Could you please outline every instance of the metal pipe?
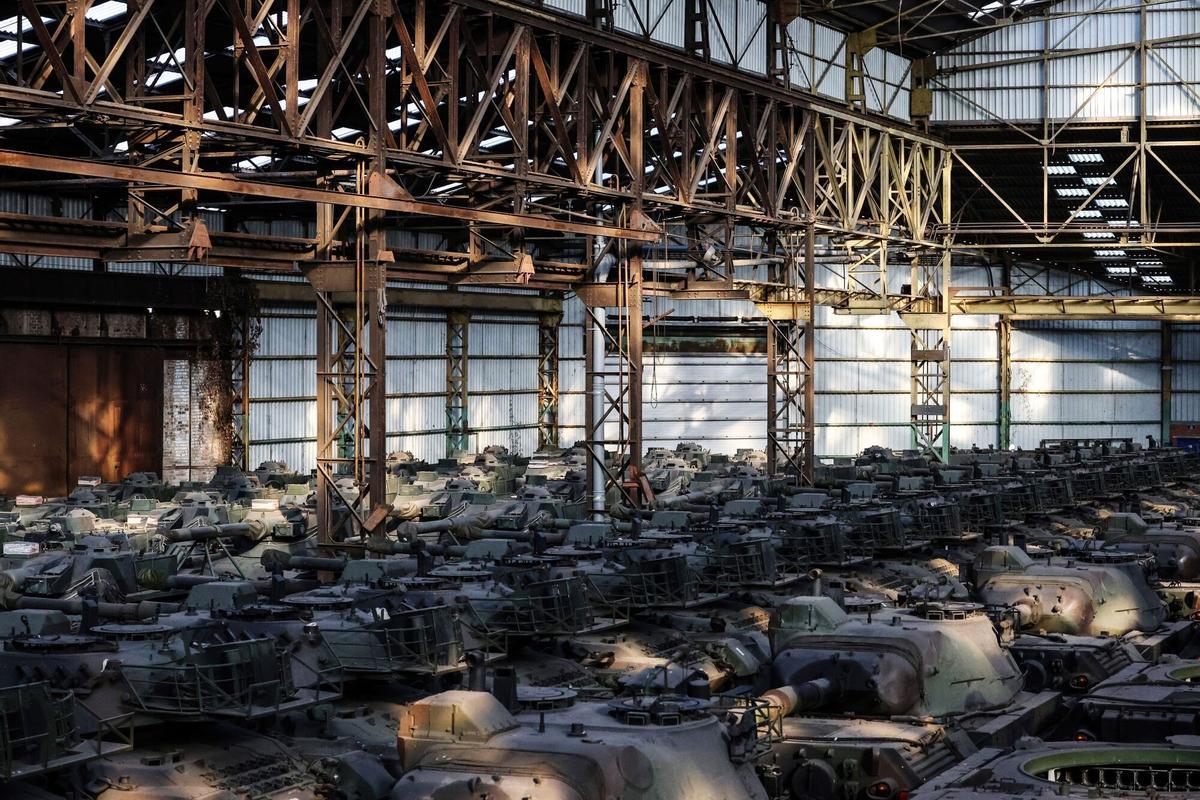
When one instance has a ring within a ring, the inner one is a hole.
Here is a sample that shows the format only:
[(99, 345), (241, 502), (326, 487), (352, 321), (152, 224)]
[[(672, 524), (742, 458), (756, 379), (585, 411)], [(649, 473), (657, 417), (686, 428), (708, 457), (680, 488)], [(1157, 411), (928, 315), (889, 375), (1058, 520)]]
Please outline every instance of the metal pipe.
[[(592, 460), (590, 504), (593, 519), (600, 522), (603, 518), (606, 506), (606, 472), (601, 466), (605, 460), (605, 448), (602, 440), (606, 402), (605, 395), (605, 347), (604, 328), (606, 321), (606, 308), (594, 308), (592, 314), (593, 319), (589, 334), (591, 338), (590, 357), (591, 387), (591, 419), (588, 426), (592, 436)], [(601, 272), (598, 265), (597, 273)]]
[[(590, 506), (594, 521), (602, 521), (606, 506), (606, 473), (603, 467), (605, 455), (603, 437), (603, 426), (606, 415), (605, 370), (606, 353), (605, 342), (606, 308), (592, 308), (592, 324), (589, 329), (590, 342), (589, 353), (591, 360), (589, 370), (591, 374), (590, 405), (591, 417), (588, 422), (588, 432), (592, 450)], [(616, 257), (611, 253), (604, 253), (608, 238), (599, 234), (594, 241), (595, 253), (603, 255), (595, 262), (592, 280), (597, 283), (605, 283), (611, 270), (616, 264)], [(595, 172), (595, 181), (598, 186), (604, 183), (603, 159), (596, 159)], [(600, 211), (598, 217), (601, 224), (605, 224), (604, 214)], [(596, 144), (598, 149), (604, 146), (598, 135)]]

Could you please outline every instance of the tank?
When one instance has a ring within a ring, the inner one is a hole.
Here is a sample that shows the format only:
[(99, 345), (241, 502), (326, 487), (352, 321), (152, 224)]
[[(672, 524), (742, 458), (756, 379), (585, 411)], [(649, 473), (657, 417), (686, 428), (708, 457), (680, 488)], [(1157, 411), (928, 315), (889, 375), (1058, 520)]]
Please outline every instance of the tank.
[(761, 779), (773, 798), (780, 800), (834, 800), (840, 798), (903, 798), (930, 779), (978, 751), (965, 731), (940, 725), (873, 719), (835, 717), (791, 717), (784, 719), (770, 756), (758, 762)]
[(1095, 551), (1081, 554), (1075, 558), (1047, 558), (1036, 560), (1016, 546), (995, 546), (984, 549), (975, 562), (976, 596), (989, 607), (1014, 612), (1020, 628), (1057, 633), (1119, 636), (1133, 631), (1154, 632), (1166, 621), (1166, 606), (1147, 581), (1147, 563), (1130, 554)]
[(1040, 635), (1022, 634), (1015, 637), (1008, 648), (1025, 674), (1025, 689), (1036, 692), (1051, 689), (1073, 695), (1083, 695), (1089, 692), (1099, 683), (1119, 673), (1132, 664), (1146, 664), (1146, 659), (1134, 645), (1118, 638), (1081, 636), (1065, 634), (1050, 634)]
[(75, 717), (81, 730), (94, 733), (97, 721), (131, 713), (133, 723), (141, 726), (173, 722), (198, 722), (224, 718), (245, 720), (270, 719), (284, 710), (308, 708), (318, 701), (315, 693), (294, 686), (289, 653), (267, 638), (242, 638), (231, 635), (225, 627), (205, 618), (162, 620), (120, 618), (78, 627), (61, 610), (30, 610), (0, 612), (0, 683), (45, 682), (55, 690), (68, 690), (87, 700), (89, 712)]
[(633, 698), (602, 703), (564, 699), (550, 708), (522, 711), (519, 692), (512, 711), (489, 693), (452, 690), (414, 703), (401, 721), (398, 745), (404, 772), (387, 796), (392, 800), (424, 800), (428, 798), (480, 795), (509, 798), (536, 797), (546, 800), (608, 800), (616, 796), (647, 800), (768, 800), (748, 756), (754, 752), (752, 713), (730, 714), (736, 721), (729, 724), (706, 700), (667, 697)]
[(281, 746), (279, 739), (231, 724), (218, 722), (207, 726), (203, 731), (185, 728), (159, 731), (150, 741), (140, 741), (137, 750), (90, 762), (84, 775), (92, 791), (87, 797), (97, 800), (160, 800), (164, 798), (199, 800), (252, 797), (264, 800), (316, 800), (322, 796), (321, 783), (327, 779), (312, 767), (314, 759)]
[(0, 791), (21, 793), (20, 783), (61, 771), (73, 770), (90, 761), (112, 758), (133, 748), (133, 736), (126, 724), (127, 716), (105, 719), (91, 718), (93, 735), (89, 737), (81, 733), (77, 717), (91, 712), (68, 690), (54, 689), (44, 681), (0, 687)]
[(1135, 742), (1156, 743), (1174, 735), (1200, 736), (1200, 665), (1193, 660), (1165, 657), (1161, 664), (1132, 663), (1097, 684), (1075, 704), (1069, 716), (1056, 730), (1055, 738), (1084, 741)]
[(938, 717), (1006, 706), (1014, 701), (1024, 682), (1020, 670), (1010, 654), (1002, 648), (990, 620), (979, 605), (963, 603), (923, 603), (910, 609), (885, 609), (866, 615), (849, 615), (830, 597), (797, 597), (779, 607), (771, 626), (772, 652), (771, 683), (777, 687), (765, 695), (782, 715), (826, 708), (875, 716)]
[(1102, 515), (1099, 538), (1105, 549), (1153, 555), (1157, 568), (1157, 575), (1160, 579), (1193, 582), (1200, 580), (1200, 529), (1185, 525), (1181, 522), (1169, 525), (1160, 520), (1157, 525), (1152, 525), (1137, 514), (1126, 512)]
[(1200, 789), (1200, 748), (1193, 742), (1163, 742), (1152, 745), (1126, 745), (1106, 743), (1045, 743), (1031, 739), (1011, 753), (986, 749), (946, 771), (910, 795), (911, 800), (1013, 800), (1017, 798), (1105, 798), (1109, 800), (1132, 800), (1136, 798), (1193, 798)]

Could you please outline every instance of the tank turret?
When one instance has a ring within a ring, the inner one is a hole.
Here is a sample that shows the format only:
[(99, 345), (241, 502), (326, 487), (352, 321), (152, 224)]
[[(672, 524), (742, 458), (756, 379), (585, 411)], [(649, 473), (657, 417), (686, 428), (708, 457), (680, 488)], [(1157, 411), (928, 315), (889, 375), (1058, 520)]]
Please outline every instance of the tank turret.
[(765, 695), (783, 714), (827, 708), (881, 716), (947, 716), (1008, 705), (1022, 688), (1023, 678), (1011, 655), (1001, 647), (990, 620), (977, 605), (962, 603), (924, 603), (907, 610), (885, 609), (871, 615), (850, 615), (828, 597), (798, 597), (780, 606), (771, 627), (773, 659), (771, 674), (774, 689)]
[(1081, 554), (1075, 558), (1049, 558), (1036, 560), (1016, 546), (993, 546), (984, 550), (975, 561), (976, 591), (978, 599), (989, 607), (1010, 610), (1016, 615), (1019, 627), (1055, 633), (1123, 635), (1132, 631), (1154, 632), (1166, 619), (1166, 607), (1147, 581), (1145, 564), (1133, 555), (1095, 551)]

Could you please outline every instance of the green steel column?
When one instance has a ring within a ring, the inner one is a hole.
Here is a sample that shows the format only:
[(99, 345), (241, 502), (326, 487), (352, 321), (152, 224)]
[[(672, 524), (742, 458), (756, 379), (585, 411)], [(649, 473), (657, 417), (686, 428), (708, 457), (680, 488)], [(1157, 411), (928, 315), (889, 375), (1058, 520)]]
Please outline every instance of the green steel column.
[(1172, 440), (1172, 404), (1174, 363), (1173, 362), (1173, 329), (1171, 324), (1164, 321), (1161, 325), (1161, 351), (1160, 355), (1161, 371), (1161, 417), (1160, 444), (1164, 446), (1171, 444)]
[(1011, 406), (1011, 322), (1007, 317), (1001, 317), (997, 325), (999, 370), (998, 371), (998, 449), (1007, 450), (1011, 445), (1011, 425), (1012, 419)]

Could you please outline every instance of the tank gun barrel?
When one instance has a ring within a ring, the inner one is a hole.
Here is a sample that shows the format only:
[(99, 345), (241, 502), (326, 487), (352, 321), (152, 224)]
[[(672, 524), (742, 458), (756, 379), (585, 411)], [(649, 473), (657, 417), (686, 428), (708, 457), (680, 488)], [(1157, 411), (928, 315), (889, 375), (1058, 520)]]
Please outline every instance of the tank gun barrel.
[[(281, 587), (268, 578), (267, 580), (253, 580), (249, 581), (259, 593), (269, 595), (274, 590), (280, 589), (286, 594), (308, 591), (320, 587), (320, 582), (313, 580), (283, 579)], [(183, 590), (196, 586), (220, 581), (224, 578), (210, 575), (174, 575), (167, 578), (166, 584), (168, 589)]]
[(822, 677), (765, 691), (761, 696), (770, 706), (770, 712), (775, 719), (782, 718), (799, 711), (815, 710), (824, 707), (837, 696), (837, 684), (829, 678)]
[[(181, 604), (146, 601), (125, 603), (100, 602), (95, 605), (98, 617), (106, 619), (139, 620), (176, 612), (182, 609)], [(33, 609), (40, 610), (61, 611), (67, 614), (80, 615), (84, 613), (86, 601), (82, 598), (54, 598), (20, 595), (5, 601), (11, 610)]]
[(226, 523), (224, 524), (194, 526), (169, 530), (165, 532), (166, 538), (175, 543), (196, 542), (207, 541), (220, 538), (245, 536), (251, 534), (253, 526), (248, 523)]
[(340, 573), (349, 561), (344, 558), (318, 557), (311, 556), (293, 555), (279, 550), (267, 550), (260, 558), (261, 565), (269, 571), (277, 566), (283, 569), (313, 570)]
[(502, 514), (503, 509), (455, 514), (437, 519), (417, 521), (407, 521), (400, 524), (396, 530), (397, 537), (401, 539), (412, 539), (420, 535), (457, 531), (467, 528), (483, 528), (490, 524)]
[(503, 530), (491, 529), (482, 529), (480, 538), (493, 539), (498, 539), (521, 542), (531, 542), (535, 536), (540, 537), (545, 544), (552, 546), (558, 545), (565, 541), (566, 536), (564, 531)]
[(415, 555), (419, 553), (424, 553), (435, 556), (461, 557), (465, 555), (467, 547), (458, 545), (428, 544), (422, 540), (398, 541), (376, 538), (365, 542), (364, 549), (368, 552), (380, 555)]
[(707, 511), (711, 500), (723, 490), (725, 486), (715, 486), (708, 489), (660, 499), (660, 506), (665, 509), (672, 510), (688, 510), (684, 506), (695, 504), (703, 504), (703, 510)]

